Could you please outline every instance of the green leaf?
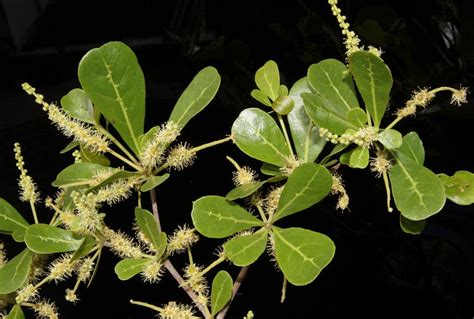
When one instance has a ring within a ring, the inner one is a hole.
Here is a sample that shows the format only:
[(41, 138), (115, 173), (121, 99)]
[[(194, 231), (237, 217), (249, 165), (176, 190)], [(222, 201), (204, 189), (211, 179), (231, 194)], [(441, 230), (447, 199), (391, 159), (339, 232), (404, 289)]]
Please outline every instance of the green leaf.
[(283, 166), (286, 159), (290, 156), (289, 149), (282, 132), (272, 117), (260, 109), (252, 108), (242, 111), (233, 124), (232, 129), (232, 133), (234, 141), (241, 150), (248, 155), (256, 159), (278, 166)]
[(265, 229), (261, 229), (255, 233), (248, 235), (238, 236), (229, 240), (224, 246), (224, 253), (227, 258), (235, 265), (240, 267), (247, 266), (253, 263), (262, 255), (265, 250), (267, 241), (267, 237), (268, 233)]
[(261, 167), (260, 170), (263, 174), (271, 176), (274, 176), (281, 175), (281, 171), (279, 166), (274, 165), (267, 163), (264, 162)]
[(231, 190), (225, 197), (226, 199), (230, 201), (235, 201), (233, 200), (244, 198), (254, 193), (259, 189), (265, 184), (265, 181), (257, 181), (250, 183), (241, 185)]
[(414, 235), (417, 235), (421, 233), (425, 227), (426, 221), (425, 219), (416, 221), (405, 218), (404, 216), (400, 214), (400, 226), (402, 230), (406, 233)]
[(11, 293), (15, 291), (19, 288), (23, 286), (27, 279), (33, 254), (30, 250), (24, 249), (21, 253), (16, 256), (0, 269), (0, 295), (7, 294)]
[(358, 146), (358, 147), (354, 149), (350, 152), (350, 156), (349, 163), (350, 167), (355, 168), (363, 169), (367, 167), (369, 162), (369, 152), (368, 148), (362, 146)]
[(350, 71), (353, 76), (358, 89), (364, 101), (366, 109), (371, 116), (375, 127), (379, 127), (389, 101), (390, 92), (393, 82), (390, 70), (382, 60), (374, 54), (366, 51), (359, 51), (352, 53), (349, 57), (349, 67)]
[(21, 307), (19, 304), (15, 304), (12, 308), (8, 315), (4, 318), (7, 319), (24, 319), (25, 317)]
[(36, 253), (41, 254), (59, 253), (62, 252), (74, 251), (80, 248), (84, 239), (68, 230), (45, 224), (35, 224), (28, 227), (25, 236), (25, 240), (26, 244), (30, 250)]
[(87, 193), (92, 192), (94, 192), (105, 186), (122, 179), (126, 179), (139, 174), (140, 173), (134, 172), (126, 171), (119, 169), (115, 169), (114, 167), (115, 172), (107, 178), (98, 184), (92, 187), (87, 190)]
[(446, 192), (447, 198), (453, 202), (459, 205), (470, 205), (474, 203), (474, 174), (470, 172), (466, 171), (457, 171), (452, 177), (448, 176), (444, 174), (439, 174), (438, 176), (444, 185)]
[(95, 124), (94, 109), (91, 101), (85, 92), (81, 89), (76, 88), (72, 90), (61, 99), (61, 105), (66, 112), (72, 117), (81, 121), (91, 124)]
[(56, 180), (52, 182), (52, 185), (56, 187), (63, 187), (63, 188), (82, 185), (88, 185), (91, 181), (95, 174), (100, 170), (108, 168), (99, 164), (87, 162), (79, 162), (81, 163), (76, 163), (69, 166), (64, 169), (57, 175)]
[(114, 270), (117, 275), (119, 279), (124, 281), (129, 279), (133, 277), (143, 271), (146, 265), (152, 261), (147, 258), (128, 258), (120, 261), (114, 268)]
[(312, 93), (306, 77), (297, 81), (290, 90), (289, 94), (294, 101), (294, 107), (287, 117), (292, 137), (298, 157), (305, 162), (314, 162), (323, 149), (326, 144), (326, 140), (319, 137), (319, 132), (318, 127), (314, 125), (312, 121), (306, 113), (303, 101), (300, 95), (303, 93)]
[(28, 223), (15, 208), (2, 198), (0, 198), (0, 231), (11, 232), (15, 232), (24, 233), (29, 225)]
[(272, 104), (267, 95), (260, 90), (256, 89), (253, 89), (250, 95), (256, 100), (266, 106), (272, 107)]
[(288, 95), (288, 88), (284, 85), (283, 84), (279, 86), (278, 92), (278, 96), (284, 96)]
[(391, 129), (389, 129), (382, 131), (378, 136), (378, 141), (384, 145), (387, 149), (394, 149), (398, 148), (402, 145), (403, 139), (401, 133), (395, 130)]
[(327, 266), (334, 256), (335, 252), (335, 246), (332, 240), (325, 235), (320, 233), (301, 228), (295, 228), (281, 229), (273, 228), (273, 234), (275, 257), (278, 264), (288, 281), (294, 285), (299, 286), (308, 284), (314, 280), (319, 274), (323, 268)]
[(396, 158), (396, 163), (392, 168), (389, 173), (392, 190), (396, 206), (403, 216), (414, 221), (425, 219), (435, 214), (441, 210), (445, 204), (446, 198), (444, 187), (438, 177), (431, 171), (415, 161), (401, 158)]
[(159, 176), (151, 176), (147, 178), (146, 182), (142, 185), (140, 189), (142, 192), (146, 192), (151, 190), (160, 185), (167, 180), (170, 176), (169, 172), (164, 174)]
[(159, 232), (157, 222), (155, 218), (152, 213), (147, 210), (136, 207), (135, 210), (135, 217), (140, 230), (152, 245), (156, 253), (156, 257), (158, 258), (162, 256), (166, 249), (167, 239), (167, 235), (163, 232)]
[(359, 117), (354, 117), (349, 120), (348, 113), (342, 115), (331, 109), (332, 105), (327, 103), (322, 97), (311, 93), (302, 93), (301, 96), (303, 100), (306, 112), (313, 122), (319, 127), (326, 128), (331, 132), (336, 134), (341, 135), (349, 129), (356, 131), (360, 128)]
[(367, 123), (367, 115), (365, 111), (363, 109), (359, 108), (355, 108), (350, 110), (349, 110), (347, 114), (348, 121), (361, 128), (365, 127)]
[(278, 208), (274, 216), (273, 220), (276, 221), (284, 217), (301, 211), (312, 206), (327, 196), (331, 190), (332, 184), (332, 175), (324, 166), (313, 163), (305, 163), (296, 168), (289, 177), (287, 182), (284, 187), (278, 204)]
[(188, 121), (204, 109), (209, 104), (216, 94), (220, 85), (221, 78), (217, 71), (214, 67), (208, 66), (200, 71), (193, 79), (178, 100), (170, 116), (169, 120), (178, 124), (181, 128), (185, 126)]
[(212, 238), (222, 238), (230, 236), (237, 232), (245, 230), (254, 227), (263, 225), (262, 221), (257, 218), (241, 207), (234, 203), (228, 201), (223, 197), (210, 195), (202, 197), (194, 202), (193, 201), (192, 217), (193, 223), (197, 230), (204, 236)]
[(76, 250), (71, 258), (71, 262), (88, 255), (97, 249), (98, 244), (95, 238), (92, 236), (87, 235), (83, 240), (79, 248), (79, 249)]
[(278, 97), (278, 92), (280, 84), (280, 77), (278, 67), (274, 61), (270, 60), (265, 63), (262, 67), (258, 69), (255, 75), (255, 81), (258, 88), (264, 93), (273, 101)]
[(282, 115), (287, 115), (292, 111), (294, 107), (294, 103), (293, 99), (289, 96), (285, 95), (282, 95), (277, 98), (272, 104), (272, 108), (277, 114)]
[(81, 144), (77, 141), (73, 140), (60, 151), (60, 154), (64, 154), (72, 150)]
[(399, 158), (404, 159), (412, 160), (420, 164), (424, 164), (425, 153), (422, 141), (421, 140), (416, 132), (410, 132), (403, 137), (402, 144), (397, 150), (396, 148), (396, 154)]
[(349, 110), (360, 107), (359, 106), (353, 82), (348, 70), (342, 62), (334, 59), (327, 59), (315, 64), (311, 65), (308, 70), (308, 79), (309, 85), (315, 94), (321, 97), (327, 108), (340, 115), (346, 117)]
[(226, 271), (222, 270), (217, 273), (212, 282), (211, 293), (211, 305), (212, 315), (214, 315), (224, 308), (224, 307), (231, 298), (232, 296), (233, 282), (231, 277)]
[(110, 161), (105, 155), (98, 153), (89, 151), (89, 150), (81, 145), (80, 148), (81, 162), (89, 162), (98, 164), (103, 166), (108, 167), (111, 165)]
[(93, 103), (118, 132), (127, 144), (135, 153), (139, 152), (138, 136), (142, 134), (144, 129), (145, 105), (145, 82), (143, 73), (133, 51), (125, 44), (121, 42), (110, 42), (100, 47), (90, 50), (79, 63), (78, 76), (82, 87)]

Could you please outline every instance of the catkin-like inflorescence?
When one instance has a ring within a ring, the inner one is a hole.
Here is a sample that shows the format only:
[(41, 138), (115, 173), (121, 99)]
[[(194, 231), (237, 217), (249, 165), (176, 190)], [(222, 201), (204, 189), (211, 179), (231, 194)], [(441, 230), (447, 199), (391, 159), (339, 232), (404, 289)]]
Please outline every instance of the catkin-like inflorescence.
[(162, 306), (162, 309), (160, 313), (160, 318), (163, 319), (194, 319), (198, 317), (195, 317), (191, 307), (187, 305), (182, 305), (175, 302), (170, 302), (167, 304)]
[(278, 207), (278, 204), (283, 190), (283, 186), (279, 187), (275, 187), (270, 190), (264, 200), (264, 206), (265, 212), (269, 218), (274, 214)]
[(375, 157), (371, 158), (370, 161), (370, 170), (375, 173), (376, 173), (376, 177), (380, 177), (385, 173), (389, 172), (392, 167), (392, 163), (388, 157), (386, 152), (382, 151), (378, 151)]
[(359, 46), (360, 40), (354, 31), (349, 30), (350, 24), (346, 21), (347, 17), (341, 14), (341, 9), (337, 5), (339, 0), (327, 0), (330, 6), (333, 14), (336, 18), (342, 31), (342, 33), (345, 38), (344, 43), (347, 51), (346, 54), (347, 56), (354, 52), (362, 50)]
[(184, 276), (186, 279), (186, 283), (196, 294), (201, 295), (207, 296), (209, 290), (208, 285), (206, 278), (202, 274), (202, 267), (195, 264), (196, 263), (191, 263), (185, 267), (184, 272)]
[(450, 103), (454, 105), (461, 106), (461, 104), (466, 103), (467, 103), (467, 95), (469, 92), (467, 88), (466, 87), (462, 87), (458, 90), (454, 90), (452, 93), (451, 99)]
[(64, 254), (49, 264), (48, 269), (48, 277), (52, 280), (57, 281), (55, 282), (61, 281), (71, 276), (74, 269), (75, 262), (72, 262), (72, 254)]
[(246, 167), (240, 167), (235, 171), (233, 173), (233, 183), (237, 186), (246, 185), (244, 184), (249, 184), (255, 181), (257, 176), (256, 172), (250, 168), (245, 166)]
[(328, 141), (334, 144), (340, 143), (346, 145), (353, 143), (359, 146), (362, 146), (368, 148), (376, 141), (378, 140), (378, 128), (374, 127), (365, 127), (355, 131), (345, 133), (340, 136), (336, 134), (332, 133), (326, 128), (320, 128), (319, 133), (320, 137), (324, 137)]
[(193, 164), (196, 157), (195, 151), (191, 148), (189, 144), (183, 143), (172, 148), (169, 152), (166, 159), (166, 163), (168, 167), (173, 168), (177, 170), (182, 170), (187, 167)]
[(158, 165), (162, 163), (163, 159), (164, 153), (169, 145), (176, 140), (176, 139), (180, 134), (180, 128), (178, 124), (172, 121), (169, 121), (161, 126), (153, 137), (143, 148), (140, 154), (140, 161), (143, 167), (149, 170), (154, 169)]
[(59, 318), (56, 305), (53, 303), (46, 300), (43, 300), (31, 306), (36, 313), (39, 318), (44, 319), (57, 319)]
[(17, 295), (15, 299), (16, 303), (32, 302), (36, 301), (39, 295), (38, 289), (32, 284), (31, 283), (24, 286), (17, 291)]
[(183, 252), (190, 247), (199, 240), (199, 236), (195, 232), (195, 230), (190, 228), (186, 225), (180, 227), (175, 231), (173, 235), (168, 237), (168, 244), (167, 248), (169, 253), (171, 254)]
[(26, 93), (35, 97), (35, 102), (43, 106), (43, 110), (47, 112), (48, 117), (65, 136), (73, 138), (91, 151), (94, 152), (104, 152), (108, 151), (108, 140), (101, 134), (91, 127), (69, 116), (66, 112), (55, 105), (45, 102), (43, 95), (36, 93), (36, 89), (27, 83), (23, 83), (22, 86)]
[(94, 267), (95, 263), (93, 259), (89, 257), (85, 257), (87, 258), (82, 259), (80, 263), (76, 268), (75, 270), (77, 274), (77, 279), (80, 281), (85, 282), (91, 277)]
[(73, 303), (75, 303), (79, 301), (79, 299), (77, 295), (75, 290), (73, 289), (66, 289), (65, 294), (65, 299), (70, 302)]
[(396, 113), (397, 116), (402, 118), (410, 116), (415, 114), (418, 107), (426, 108), (431, 101), (432, 101), (435, 96), (435, 94), (427, 88), (423, 88), (417, 90), (413, 92), (411, 98), (405, 103), (405, 107), (397, 110)]
[(146, 264), (141, 274), (143, 281), (151, 283), (157, 283), (161, 278), (163, 274), (163, 265), (160, 261), (156, 260), (154, 260), (147, 264)]
[(124, 234), (120, 232), (116, 232), (111, 229), (107, 227), (103, 227), (102, 231), (104, 236), (107, 241), (110, 248), (115, 254), (122, 258), (140, 258), (142, 254), (141, 249), (133, 242), (131, 238)]
[(20, 190), (20, 200), (34, 203), (37, 202), (39, 197), (39, 193), (37, 192), (36, 185), (31, 177), (27, 175), (28, 171), (24, 166), (24, 159), (21, 152), (21, 147), (19, 143), (14, 143), (14, 150), (16, 162), (17, 167), (20, 172), (20, 175), (18, 183)]
[(5, 253), (4, 246), (3, 242), (0, 241), (0, 270), (7, 262), (7, 258)]
[(343, 211), (347, 209), (349, 204), (349, 197), (344, 186), (344, 184), (342, 178), (339, 174), (335, 173), (334, 173), (332, 177), (333, 182), (332, 185), (331, 194), (333, 195), (337, 195), (338, 197), (338, 201), (336, 205), (336, 208), (341, 210)]

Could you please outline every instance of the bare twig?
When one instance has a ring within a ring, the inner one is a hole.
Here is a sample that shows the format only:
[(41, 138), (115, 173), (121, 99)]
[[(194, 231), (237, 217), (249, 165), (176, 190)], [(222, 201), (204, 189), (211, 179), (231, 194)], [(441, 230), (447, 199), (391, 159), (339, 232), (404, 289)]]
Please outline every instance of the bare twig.
[(219, 314), (218, 313), (217, 319), (224, 319), (228, 311), (229, 310), (235, 296), (242, 283), (245, 278), (249, 268), (249, 266), (244, 266), (246, 267), (242, 267), (234, 283), (232, 291), (232, 296), (230, 300)]

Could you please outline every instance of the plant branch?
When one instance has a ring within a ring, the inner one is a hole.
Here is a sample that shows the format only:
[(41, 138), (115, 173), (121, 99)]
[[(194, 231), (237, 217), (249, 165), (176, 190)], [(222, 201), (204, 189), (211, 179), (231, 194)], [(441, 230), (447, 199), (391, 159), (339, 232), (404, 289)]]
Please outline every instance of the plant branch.
[(153, 215), (154, 216), (157, 223), (158, 230), (160, 233), (162, 232), (158, 209), (156, 196), (156, 192), (154, 188), (150, 190), (151, 203), (152, 207)]
[(121, 160), (138, 171), (141, 171), (142, 169), (139, 165), (129, 160), (120, 154), (109, 148), (107, 151), (109, 153), (117, 158)]
[(236, 294), (247, 274), (249, 267), (250, 266), (244, 266), (246, 267), (242, 267), (234, 283), (232, 291), (232, 295), (230, 300), (219, 314), (218, 313), (217, 319), (224, 319), (233, 301)]
[(99, 131), (101, 133), (105, 136), (111, 141), (125, 154), (126, 154), (129, 159), (134, 163), (138, 165), (139, 163), (135, 157), (127, 150), (125, 146), (124, 146), (109, 132), (98, 123), (95, 124), (96, 127)]
[(209, 311), (206, 306), (203, 305), (198, 302), (198, 297), (186, 283), (182, 277), (174, 267), (169, 259), (167, 259), (164, 263), (164, 267), (167, 269), (174, 279), (178, 282), (179, 286), (183, 289), (194, 302), (196, 306), (205, 317), (205, 318), (209, 318)]

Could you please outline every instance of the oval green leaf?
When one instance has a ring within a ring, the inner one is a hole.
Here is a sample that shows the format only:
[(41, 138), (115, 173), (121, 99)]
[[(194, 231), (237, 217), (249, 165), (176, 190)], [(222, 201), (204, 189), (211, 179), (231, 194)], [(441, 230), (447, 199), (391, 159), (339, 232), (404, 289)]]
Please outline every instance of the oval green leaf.
[(425, 219), (439, 212), (443, 207), (446, 200), (446, 196), (443, 184), (433, 172), (415, 161), (401, 158), (396, 158), (396, 163), (392, 168), (389, 173), (392, 190), (396, 206), (403, 216), (411, 220), (417, 221)]
[(235, 201), (233, 200), (244, 198), (254, 193), (259, 189), (265, 184), (265, 181), (256, 181), (258, 182), (254, 182), (246, 184), (241, 185), (231, 190), (225, 197), (226, 199), (230, 201)]
[(278, 67), (274, 61), (270, 60), (265, 63), (262, 67), (258, 69), (255, 75), (255, 82), (258, 88), (265, 94), (273, 101), (278, 97), (278, 93), (280, 84), (280, 77)]
[(138, 154), (139, 150), (138, 136), (142, 134), (144, 129), (145, 105), (145, 82), (143, 73), (133, 51), (125, 44), (121, 42), (110, 42), (100, 47), (90, 50), (79, 63), (78, 76), (82, 87), (93, 103), (118, 132), (123, 139), (132, 150)]
[(261, 167), (260, 170), (263, 174), (270, 176), (276, 176), (281, 175), (281, 171), (279, 166), (274, 165), (267, 163), (264, 162)]
[(262, 255), (265, 250), (267, 241), (267, 236), (268, 234), (266, 230), (262, 229), (255, 233), (248, 235), (240, 236), (230, 239), (224, 246), (224, 254), (234, 265), (244, 267), (242, 266), (247, 266), (253, 263)]
[(305, 163), (295, 169), (289, 177), (287, 182), (284, 187), (278, 204), (278, 208), (274, 216), (273, 221), (276, 221), (284, 217), (301, 211), (312, 206), (327, 196), (331, 190), (332, 184), (332, 175), (324, 166), (313, 163)]
[(71, 258), (71, 262), (72, 262), (88, 255), (97, 249), (99, 244), (93, 236), (91, 236), (87, 235), (83, 240), (80, 247), (76, 250)]
[(403, 159), (412, 160), (420, 164), (424, 164), (425, 154), (423, 144), (421, 140), (416, 132), (410, 132), (403, 137), (401, 146), (396, 149), (396, 154), (399, 158)]
[(81, 145), (80, 148), (81, 162), (89, 162), (94, 163), (108, 167), (111, 165), (110, 160), (104, 155), (96, 152), (92, 152), (90, 151), (86, 148)]
[(253, 108), (242, 111), (232, 126), (232, 132), (233, 140), (242, 151), (248, 155), (256, 159), (278, 166), (283, 166), (286, 159), (290, 156), (289, 149), (282, 132), (274, 120), (270, 115), (259, 109)]
[(339, 115), (345, 117), (351, 109), (360, 107), (359, 105), (353, 81), (347, 68), (342, 62), (334, 59), (327, 59), (310, 66), (307, 74), (309, 85), (314, 93), (321, 97), (325, 104), (326, 108)]
[(393, 129), (387, 129), (378, 134), (378, 141), (384, 145), (387, 149), (394, 149), (399, 148), (402, 144), (403, 139), (401, 133)]
[(192, 217), (193, 223), (197, 230), (204, 236), (212, 238), (224, 238), (232, 235), (237, 232), (245, 230), (254, 227), (263, 225), (262, 221), (261, 221), (243, 208), (234, 203), (228, 201), (223, 197), (212, 195), (203, 197), (193, 202)]
[(267, 95), (260, 90), (256, 89), (253, 89), (250, 95), (256, 100), (266, 106), (272, 107), (272, 104)]
[(157, 222), (155, 218), (152, 213), (147, 210), (136, 207), (135, 210), (135, 217), (140, 230), (152, 245), (156, 253), (156, 257), (158, 258), (162, 256), (166, 249), (167, 237), (165, 233), (159, 231)]
[(12, 308), (8, 315), (4, 318), (7, 319), (24, 319), (25, 317), (22, 309), (20, 305), (19, 304), (15, 304)]
[(215, 67), (208, 66), (200, 71), (194, 78), (182, 94), (175, 105), (171, 114), (169, 120), (178, 124), (182, 129), (188, 122), (191, 119), (206, 107), (212, 100), (216, 94), (220, 85), (221, 78)]
[(141, 187), (140, 189), (142, 192), (146, 192), (151, 190), (162, 184), (164, 182), (170, 177), (170, 174), (169, 173), (165, 173), (165, 174), (157, 176), (150, 176), (146, 181)]
[(332, 109), (332, 105), (326, 102), (323, 97), (312, 93), (302, 93), (301, 96), (303, 100), (306, 113), (316, 125), (323, 128), (327, 128), (330, 132), (341, 135), (349, 129), (356, 131), (360, 128), (360, 122), (358, 117), (348, 117), (349, 111), (344, 115), (338, 113)]
[(350, 167), (355, 168), (363, 169), (367, 167), (369, 162), (369, 149), (366, 147), (362, 146), (358, 146), (350, 152), (349, 165)]
[(61, 99), (60, 103), (64, 110), (72, 117), (81, 121), (91, 124), (95, 124), (94, 109), (91, 101), (85, 92), (81, 89), (76, 88), (72, 90)]
[(470, 172), (466, 171), (457, 171), (452, 177), (448, 176), (444, 174), (439, 174), (438, 176), (444, 185), (446, 192), (447, 198), (453, 202), (459, 205), (470, 205), (474, 203), (474, 174)]
[(120, 169), (113, 168), (114, 171), (115, 169), (115, 172), (107, 178), (98, 184), (92, 187), (87, 190), (87, 193), (96, 191), (103, 187), (119, 180), (126, 179), (130, 177), (138, 175), (138, 173), (136, 172), (125, 171)]
[(0, 269), (0, 295), (7, 294), (11, 293), (15, 291), (19, 288), (23, 286), (27, 279), (33, 254), (29, 249), (24, 249), (21, 253), (16, 256)]
[(65, 252), (74, 251), (80, 248), (83, 242), (83, 238), (68, 230), (45, 224), (35, 224), (28, 227), (25, 236), (25, 242), (29, 249), (34, 252), (40, 254), (47, 254)]
[(29, 225), (28, 223), (15, 208), (2, 198), (0, 198), (0, 231), (11, 232), (24, 233)]
[(322, 269), (328, 265), (334, 256), (335, 252), (335, 246), (332, 240), (326, 235), (301, 228), (275, 229), (274, 227), (273, 234), (275, 257), (278, 264), (283, 273), (289, 282), (297, 286), (305, 285), (310, 283), (318, 276)]
[(67, 167), (60, 172), (52, 183), (53, 186), (57, 187), (61, 187), (65, 188), (74, 186), (87, 185), (89, 184), (96, 173), (100, 170), (108, 168), (99, 164), (87, 162), (81, 162), (79, 163), (75, 163)]
[(145, 266), (150, 263), (150, 259), (144, 258), (128, 258), (120, 261), (114, 268), (114, 270), (117, 275), (119, 279), (124, 281), (129, 279), (133, 277), (143, 271)]
[(233, 281), (231, 277), (226, 271), (222, 270), (217, 273), (212, 282), (211, 291), (211, 307), (212, 315), (214, 315), (224, 308), (224, 307), (231, 298), (232, 297)]
[(309, 117), (305, 110), (301, 93), (312, 93), (306, 77), (297, 81), (291, 88), (289, 94), (294, 101), (294, 107), (287, 117), (293, 141), (298, 157), (305, 162), (314, 162), (326, 144), (326, 140), (319, 137), (319, 132), (318, 128)]
[(371, 52), (361, 50), (353, 53), (349, 57), (349, 67), (350, 71), (353, 76), (358, 89), (364, 101), (366, 109), (371, 116), (375, 127), (379, 127), (389, 101), (390, 92), (393, 82), (391, 72), (385, 63), (381, 59)]
[(400, 214), (400, 226), (403, 231), (404, 232), (408, 234), (416, 235), (420, 234), (423, 230), (426, 224), (426, 220), (422, 220), (416, 221), (405, 218), (404, 216)]

